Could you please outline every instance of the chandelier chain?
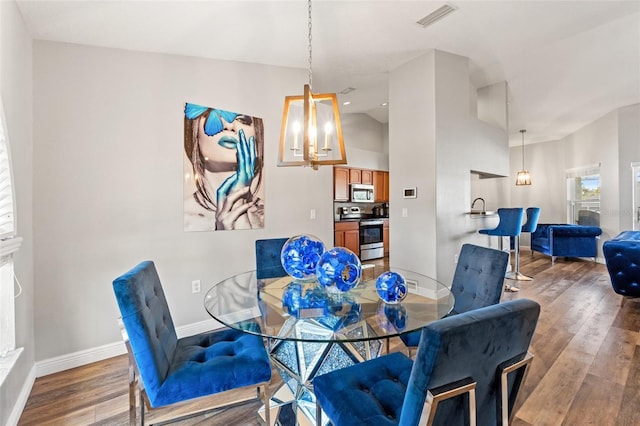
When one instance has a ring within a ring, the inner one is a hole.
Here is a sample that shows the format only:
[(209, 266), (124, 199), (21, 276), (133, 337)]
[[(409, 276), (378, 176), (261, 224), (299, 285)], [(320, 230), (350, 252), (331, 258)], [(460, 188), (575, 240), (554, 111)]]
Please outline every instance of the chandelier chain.
[(309, 64), (308, 75), (309, 87), (312, 88), (312, 1), (308, 0), (308, 46), (309, 58), (308, 60)]
[(520, 131), (522, 135), (522, 170), (525, 170), (524, 161), (524, 133), (527, 131), (525, 130), (520, 130)]

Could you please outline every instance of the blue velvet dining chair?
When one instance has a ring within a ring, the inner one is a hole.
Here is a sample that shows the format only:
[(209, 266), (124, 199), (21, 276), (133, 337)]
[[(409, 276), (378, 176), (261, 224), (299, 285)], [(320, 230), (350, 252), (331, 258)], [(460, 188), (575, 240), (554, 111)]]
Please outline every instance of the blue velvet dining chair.
[(418, 424), (456, 426), (469, 425), (507, 425), (515, 413), (514, 407), (518, 392), (525, 380), (533, 356), (528, 351), (540, 312), (539, 303), (526, 299), (519, 299), (467, 312), (435, 321), (424, 328), (415, 361), (397, 352), (315, 377), (313, 382), (317, 405), (316, 424), (322, 424), (323, 411), (335, 426), (379, 426), (392, 425), (413, 426)]
[[(508, 253), (502, 251), (470, 244), (463, 244), (458, 259), (451, 288), (451, 292), (455, 298), (455, 304), (449, 315), (454, 315), (487, 306), (499, 303), (502, 293), (505, 273), (509, 258)], [(407, 346), (410, 358), (413, 349), (417, 348), (421, 334), (420, 330), (400, 335), (401, 340)]]
[(281, 263), (281, 251), (288, 238), (273, 238), (271, 239), (261, 239), (255, 241), (256, 270), (257, 278), (262, 279), (288, 276)]
[[(269, 425), (269, 383), (271, 376), (271, 365), (261, 338), (255, 335), (227, 328), (186, 337), (178, 338), (161, 283), (153, 261), (144, 261), (113, 281), (113, 287), (121, 315), (122, 332), (129, 354), (130, 425), (136, 424), (136, 399), (140, 407), (140, 424), (145, 425), (145, 408), (150, 411), (160, 407), (168, 407), (183, 402), (242, 388), (255, 388), (250, 398), (246, 396), (235, 401), (240, 402), (261, 397), (259, 388), (263, 389), (266, 417)], [(213, 402), (205, 411), (221, 406)]]

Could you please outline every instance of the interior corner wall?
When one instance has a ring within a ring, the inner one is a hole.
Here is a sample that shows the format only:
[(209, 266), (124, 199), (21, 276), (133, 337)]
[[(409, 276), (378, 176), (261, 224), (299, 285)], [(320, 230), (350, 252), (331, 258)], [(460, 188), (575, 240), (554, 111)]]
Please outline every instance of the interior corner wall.
[[(412, 270), (435, 278), (450, 285), (455, 268), (454, 256), (459, 253), (461, 245), (468, 242), (491, 246), (493, 242), (477, 235), (478, 228), (493, 226), (492, 219), (474, 221), (468, 214), (470, 207), (470, 170), (481, 170), (497, 174), (508, 174), (509, 168), (507, 136), (504, 130), (480, 121), (470, 114), (469, 91), (474, 90), (469, 83), (468, 59), (447, 52), (431, 51), (391, 72), (389, 91), (390, 98), (389, 131), (390, 196), (391, 262), (393, 266)], [(417, 199), (403, 199), (403, 188), (417, 187)]]
[[(436, 147), (435, 74), (434, 70), (435, 52), (431, 51), (391, 71), (389, 81), (389, 159), (390, 197), (389, 204), (390, 230), (390, 262), (392, 266), (417, 272), (432, 277), (436, 277), (436, 177)], [(417, 198), (403, 198), (403, 188), (417, 188)]]
[(631, 166), (631, 162), (640, 162), (640, 103), (619, 109), (618, 127), (619, 143), (619, 200), (620, 206), (619, 231), (628, 230), (633, 230), (633, 217), (639, 213), (633, 210), (632, 199), (633, 189), (632, 184), (633, 176)]
[[(34, 45), (34, 194), (36, 358), (37, 362), (122, 341), (116, 319), (120, 315), (113, 295), (112, 281), (144, 259), (155, 261), (177, 327), (208, 321), (216, 325), (203, 308), (203, 295), (213, 284), (229, 276), (255, 268), (254, 240), (310, 233), (328, 243), (333, 241), (333, 168), (276, 167), (282, 109), (284, 96), (300, 93), (307, 78), (305, 70), (39, 41)], [(183, 118), (185, 101), (262, 117), (265, 131), (265, 228), (260, 230), (183, 232)], [(191, 293), (191, 280), (202, 280), (202, 293)], [(317, 219), (311, 220), (310, 209), (315, 209)]]
[(32, 42), (15, 2), (3, 0), (0, 4), (0, 90), (4, 108), (12, 160), (16, 205), (16, 232), (23, 240), (20, 250), (14, 257), (15, 273), (22, 287), (22, 294), (15, 299), (16, 346), (24, 349), (15, 365), (0, 388), (0, 424), (7, 425), (16, 424), (35, 377), (34, 305), (33, 252), (33, 227), (32, 223), (33, 205), (32, 176), (33, 172), (32, 159), (33, 144), (32, 133)]

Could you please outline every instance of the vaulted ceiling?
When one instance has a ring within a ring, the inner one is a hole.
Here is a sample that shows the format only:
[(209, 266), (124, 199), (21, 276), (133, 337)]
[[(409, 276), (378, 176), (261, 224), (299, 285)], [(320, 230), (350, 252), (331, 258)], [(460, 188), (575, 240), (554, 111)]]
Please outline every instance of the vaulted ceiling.
[[(453, 1), (446, 3), (455, 8), (454, 12), (425, 28), (416, 22), (446, 4), (438, 1), (314, 0), (312, 7), (313, 88), (315, 92), (340, 92), (348, 88), (356, 88), (351, 93), (338, 95), (341, 101), (352, 101), (341, 107), (341, 113), (356, 112), (365, 113), (381, 122), (387, 122), (387, 111), (388, 77), (390, 71), (430, 49), (438, 49), (470, 58), (471, 83), (477, 88), (503, 81), (508, 82), (510, 144), (521, 144), (519, 129), (527, 128), (527, 143), (560, 139), (616, 108), (640, 102), (640, 1)], [(139, 1), (40, 1), (18, 0), (18, 5), (31, 35), (35, 39), (301, 68), (308, 68), (308, 41), (307, 2), (302, 0), (272, 1), (219, 0)]]

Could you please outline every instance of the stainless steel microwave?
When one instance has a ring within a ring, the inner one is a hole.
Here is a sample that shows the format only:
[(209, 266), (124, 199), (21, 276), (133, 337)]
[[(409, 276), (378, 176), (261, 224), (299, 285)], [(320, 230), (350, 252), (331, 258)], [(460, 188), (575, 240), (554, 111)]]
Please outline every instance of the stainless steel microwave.
[(350, 184), (350, 202), (374, 202), (374, 186), (366, 184)]

